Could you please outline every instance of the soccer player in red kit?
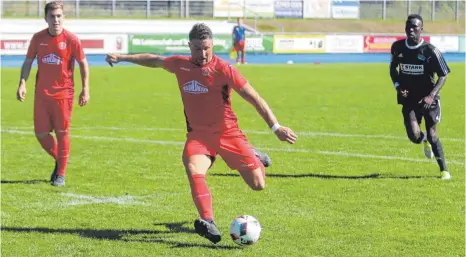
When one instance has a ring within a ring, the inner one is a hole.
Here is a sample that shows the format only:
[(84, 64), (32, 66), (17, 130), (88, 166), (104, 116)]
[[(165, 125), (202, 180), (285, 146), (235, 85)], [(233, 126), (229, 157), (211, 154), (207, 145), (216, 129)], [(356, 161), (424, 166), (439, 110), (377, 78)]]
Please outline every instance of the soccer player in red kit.
[[(64, 186), (66, 170), (70, 149), (70, 142), (69, 129), (71, 117), (74, 93), (74, 80), (73, 76), (75, 60), (79, 64), (82, 82), (82, 91), (79, 97), (79, 106), (85, 106), (89, 100), (89, 70), (87, 61), (79, 40), (76, 36), (63, 28), (64, 17), (62, 4), (58, 2), (48, 2), (45, 7), (45, 18), (48, 28), (34, 34), (30, 42), (26, 57), (21, 70), (21, 75), (17, 95), (17, 99), (22, 102), (26, 99), (26, 82), (29, 76), (33, 61), (37, 56), (38, 69), (36, 77), (34, 108), (34, 129), (36, 137), (45, 151), (55, 159), (55, 167), (51, 177), (51, 184), (55, 186)], [(56, 140), (50, 133), (55, 130)]]
[(191, 56), (173, 56), (167, 58), (152, 54), (138, 54), (130, 55), (108, 54), (106, 60), (111, 65), (122, 61), (131, 62), (139, 65), (156, 68), (163, 68), (176, 76), (184, 106), (188, 132), (182, 158), (190, 184), (192, 196), (200, 217), (193, 223), (197, 233), (215, 243), (221, 241), (221, 234), (215, 225), (212, 207), (212, 197), (206, 182), (206, 173), (213, 163), (217, 154), (221, 156), (229, 167), (234, 170), (238, 170), (245, 182), (254, 190), (262, 190), (265, 185), (265, 169), (260, 156), (249, 143), (242, 131), (238, 127), (237, 118), (231, 107), (231, 94), (232, 88), (244, 99), (253, 105), (278, 138), (291, 144), (295, 143), (297, 137), (291, 129), (280, 125), (269, 107), (238, 70), (227, 62), (212, 54), (213, 36), (209, 27), (201, 23), (193, 26), (189, 34), (189, 45), (191, 52)]

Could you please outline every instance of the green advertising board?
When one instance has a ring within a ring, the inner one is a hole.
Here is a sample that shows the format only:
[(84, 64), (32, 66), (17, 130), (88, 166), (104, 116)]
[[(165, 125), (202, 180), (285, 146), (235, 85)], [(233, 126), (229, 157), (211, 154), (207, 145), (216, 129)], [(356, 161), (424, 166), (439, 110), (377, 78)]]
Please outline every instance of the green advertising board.
[[(150, 35), (134, 34), (129, 36), (128, 49), (130, 53), (139, 53), (146, 52), (160, 54), (185, 54), (189, 53), (188, 38), (186, 34), (156, 34)], [(272, 52), (273, 38), (272, 36), (267, 36), (255, 35), (253, 36), (247, 36), (246, 41), (246, 52)], [(213, 45), (213, 49), (215, 53), (228, 53), (231, 51), (233, 44), (231, 35), (219, 35), (214, 36)]]
[(465, 37), (466, 36), (463, 35), (459, 36), (459, 52), (463, 52), (462, 53), (466, 52)]

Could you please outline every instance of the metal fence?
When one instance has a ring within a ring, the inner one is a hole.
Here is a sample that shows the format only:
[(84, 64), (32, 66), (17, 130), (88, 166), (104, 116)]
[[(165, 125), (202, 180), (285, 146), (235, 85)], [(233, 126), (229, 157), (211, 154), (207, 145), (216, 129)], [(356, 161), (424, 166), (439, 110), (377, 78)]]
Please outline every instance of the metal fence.
[[(214, 0), (64, 0), (65, 7), (67, 16), (76, 18), (111, 17), (116, 17), (147, 18), (154, 17), (159, 18), (214, 17)], [(408, 13), (417, 13), (422, 14), (425, 20), (460, 21), (464, 21), (465, 7), (465, 0), (377, 0), (371, 1), (361, 0), (359, 9), (360, 11), (360, 19), (369, 20), (396, 20), (405, 19)], [(0, 11), (1, 17), (43, 17), (43, 8), (48, 0), (0, 0)], [(301, 0), (304, 1), (319, 1), (317, 0)]]

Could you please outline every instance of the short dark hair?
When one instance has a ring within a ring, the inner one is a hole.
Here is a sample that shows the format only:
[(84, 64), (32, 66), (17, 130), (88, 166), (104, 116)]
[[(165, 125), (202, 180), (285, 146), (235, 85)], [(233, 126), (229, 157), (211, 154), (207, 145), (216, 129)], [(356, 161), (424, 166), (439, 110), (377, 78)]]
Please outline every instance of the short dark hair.
[(44, 10), (44, 15), (47, 16), (48, 12), (57, 9), (62, 9), (63, 11), (63, 3), (59, 1), (51, 1), (46, 4)]
[(192, 28), (189, 34), (189, 40), (191, 41), (196, 39), (198, 40), (202, 40), (213, 39), (213, 35), (211, 30), (206, 24), (202, 23), (196, 23)]
[(407, 19), (407, 21), (413, 19), (419, 19), (423, 25), (423, 19), (421, 15), (417, 14), (410, 14)]

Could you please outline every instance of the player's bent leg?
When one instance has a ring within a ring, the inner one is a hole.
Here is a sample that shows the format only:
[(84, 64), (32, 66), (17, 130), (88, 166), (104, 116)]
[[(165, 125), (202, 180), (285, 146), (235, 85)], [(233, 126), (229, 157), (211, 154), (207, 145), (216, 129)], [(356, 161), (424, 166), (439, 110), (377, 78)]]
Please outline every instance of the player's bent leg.
[(221, 144), (219, 153), (230, 168), (239, 172), (243, 179), (252, 190), (263, 190), (265, 186), (265, 167), (257, 155), (257, 152), (248, 141), (246, 137), (240, 132), (235, 136), (225, 136), (220, 139)]
[(260, 163), (257, 168), (253, 169), (246, 167), (239, 168), (238, 171), (242, 177), (244, 181), (248, 184), (249, 187), (254, 190), (257, 191), (263, 190), (265, 187), (265, 167)]
[(423, 140), (425, 136), (423, 132), (420, 131), (420, 127), (419, 124), (420, 122), (415, 111), (411, 108), (407, 106), (403, 106), (402, 113), (403, 113), (404, 123), (407, 135), (410, 141), (416, 144), (420, 144)]

